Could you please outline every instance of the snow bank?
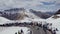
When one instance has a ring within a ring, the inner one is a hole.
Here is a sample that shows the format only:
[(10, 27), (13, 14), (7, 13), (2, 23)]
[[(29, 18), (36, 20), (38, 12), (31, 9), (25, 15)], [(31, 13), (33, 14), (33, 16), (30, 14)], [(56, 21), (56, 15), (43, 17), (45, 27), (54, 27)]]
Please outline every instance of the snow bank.
[[(28, 33), (28, 30), (29, 28), (26, 27), (0, 27), (0, 28), (3, 28), (4, 30), (0, 31), (0, 34), (14, 34), (22, 29), (23, 30), (24, 34), (27, 34)], [(0, 30), (1, 30), (1, 29)]]

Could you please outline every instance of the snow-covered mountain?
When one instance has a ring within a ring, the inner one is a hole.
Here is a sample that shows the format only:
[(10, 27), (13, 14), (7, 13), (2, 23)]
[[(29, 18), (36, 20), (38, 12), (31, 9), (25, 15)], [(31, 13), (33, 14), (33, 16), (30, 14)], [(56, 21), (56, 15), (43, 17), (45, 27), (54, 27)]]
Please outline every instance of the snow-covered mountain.
[(0, 14), (0, 16), (4, 17), (6, 19), (10, 20), (14, 22), (15, 19), (15, 23), (17, 21), (22, 22), (26, 22), (37, 21), (37, 22), (39, 21), (43, 21), (47, 20), (42, 18), (49, 18), (51, 15), (45, 13), (41, 13), (43, 12), (32, 10), (34, 9), (27, 10), (23, 8), (11, 8), (13, 9), (9, 9), (2, 11), (0, 11), (1, 16)]
[(48, 14), (38, 11), (32, 9), (28, 10), (27, 10), (23, 8), (11, 8), (13, 9), (9, 9), (2, 11), (0, 11), (0, 14), (3, 14), (0, 16), (7, 18), (11, 20), (16, 20), (23, 19), (24, 17), (33, 18), (31, 19), (38, 18), (47, 19), (48, 18), (52, 15)]
[(51, 14), (45, 13), (46, 12), (37, 11), (32, 9), (28, 10), (33, 13), (37, 16), (43, 19), (47, 19), (47, 18), (51, 17)]
[[(4, 21), (4, 20), (7, 20), (7, 19), (10, 20), (8, 23), (10, 23), (10, 21), (13, 22), (15, 21), (15, 22), (18, 21), (18, 22), (31, 22), (31, 21), (37, 21), (38, 22), (38, 21), (42, 21), (46, 19), (43, 19), (35, 15), (34, 13), (30, 12), (30, 11), (23, 8), (12, 8), (12, 9), (7, 9), (8, 10), (0, 11), (0, 13), (1, 15), (0, 16), (2, 16), (2, 18), (0, 20)], [(0, 24), (3, 24), (4, 22)], [(3, 19), (3, 20), (2, 19)], [(6, 22), (7, 23), (7, 22)]]
[(34, 18), (38, 18), (38, 17), (29, 11), (24, 9), (25, 8), (15, 8), (6, 10), (0, 12), (0, 14), (3, 14), (0, 16), (7, 18), (11, 20), (17, 20), (25, 18), (23, 17)]

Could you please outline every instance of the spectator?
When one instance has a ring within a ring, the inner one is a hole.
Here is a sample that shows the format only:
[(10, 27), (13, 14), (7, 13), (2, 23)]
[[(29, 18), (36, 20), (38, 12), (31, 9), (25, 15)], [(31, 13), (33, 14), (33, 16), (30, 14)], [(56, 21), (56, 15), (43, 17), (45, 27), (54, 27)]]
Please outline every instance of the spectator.
[(23, 30), (21, 28), (21, 33), (23, 33)]
[(17, 33), (18, 32), (14, 33), (17, 34)]
[(57, 27), (56, 30), (57, 31), (58, 31)]
[(30, 31), (30, 34), (32, 34), (32, 31)]
[(23, 22), (23, 25), (27, 25), (27, 23), (25, 22)]
[(52, 31), (52, 24), (48, 24), (47, 27), (48, 30), (51, 31)]
[(46, 34), (47, 34), (46, 29), (47, 31), (47, 24), (45, 24), (43, 25), (43, 29), (45, 33)]
[(42, 28), (42, 21), (40, 24), (37, 25)]
[(30, 25), (32, 26), (33, 24), (31, 21)]
[(56, 34), (56, 30), (53, 30), (52, 34)]

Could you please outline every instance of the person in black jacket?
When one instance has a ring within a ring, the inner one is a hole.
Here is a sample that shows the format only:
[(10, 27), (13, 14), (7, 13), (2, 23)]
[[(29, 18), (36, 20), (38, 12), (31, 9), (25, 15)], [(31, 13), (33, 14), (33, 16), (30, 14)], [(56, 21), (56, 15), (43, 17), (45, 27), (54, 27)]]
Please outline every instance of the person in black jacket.
[(45, 24), (43, 25), (43, 29), (45, 33), (46, 34), (47, 34), (47, 30), (46, 32), (47, 28), (47, 24)]
[(53, 30), (52, 34), (56, 34), (56, 30)]
[(42, 21), (40, 24), (37, 25), (42, 28)]
[(14, 33), (17, 34), (17, 33), (18, 32)]

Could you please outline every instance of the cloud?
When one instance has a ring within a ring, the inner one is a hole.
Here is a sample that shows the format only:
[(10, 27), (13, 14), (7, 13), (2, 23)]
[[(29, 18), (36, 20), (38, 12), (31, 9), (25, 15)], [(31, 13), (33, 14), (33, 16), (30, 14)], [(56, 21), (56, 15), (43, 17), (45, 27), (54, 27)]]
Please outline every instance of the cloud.
[(38, 10), (48, 10), (46, 11), (51, 10), (53, 10), (51, 9), (56, 10), (60, 8), (60, 0), (0, 0), (0, 9), (4, 9), (8, 8), (6, 9), (10, 8), (19, 7), (17, 8), (22, 7), (23, 7), (27, 9), (31, 9), (30, 8)]
[(40, 2), (43, 3), (45, 5), (51, 5), (55, 4), (55, 0), (54, 2)]

